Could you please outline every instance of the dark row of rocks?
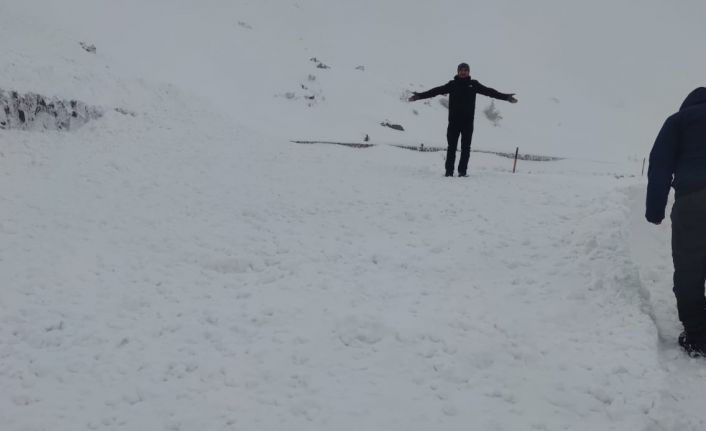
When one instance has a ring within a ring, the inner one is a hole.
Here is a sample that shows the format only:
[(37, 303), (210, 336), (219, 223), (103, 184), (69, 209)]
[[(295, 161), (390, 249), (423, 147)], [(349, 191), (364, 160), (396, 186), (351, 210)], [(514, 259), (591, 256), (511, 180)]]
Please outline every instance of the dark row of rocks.
[(89, 106), (77, 100), (61, 100), (55, 97), (49, 98), (33, 93), (19, 94), (15, 91), (6, 92), (0, 88), (0, 129), (39, 130), (71, 130), (81, 127), (89, 121), (102, 116), (102, 111), (95, 107)]
[[(564, 160), (564, 158), (551, 156), (547, 156), (531, 154), (518, 154), (518, 160), (531, 161), (538, 161), (542, 162), (549, 161), (557, 161)], [(499, 152), (495, 151), (479, 150), (473, 149), (472, 152), (477, 152), (481, 153), (492, 154), (502, 157), (514, 159), (515, 157), (515, 153)]]
[(369, 148), (375, 145), (374, 144), (358, 143), (343, 142), (331, 141), (323, 141), (301, 140), (294, 140), (290, 142), (301, 144), (325, 144), (338, 145), (350, 147), (355, 148)]
[(394, 124), (387, 121), (385, 121), (380, 123), (381, 126), (390, 128), (396, 130), (400, 131), (404, 131), (405, 130), (403, 126), (399, 124)]
[[(328, 144), (339, 145), (356, 148), (369, 148), (376, 145), (368, 143), (370, 137), (366, 135), (365, 143), (358, 143), (331, 141), (307, 140), (292, 140), (291, 142), (299, 144)], [(414, 151), (429, 152), (434, 152), (447, 151), (446, 147), (425, 146), (423, 143), (418, 146), (393, 144), (389, 144), (395, 147)], [(530, 154), (518, 154), (518, 160), (546, 162), (564, 160), (563, 158)], [(511, 158), (515, 158), (515, 153), (511, 153), (472, 149), (472, 152), (492, 154), (502, 157)]]
[(95, 54), (97, 50), (95, 45), (91, 44), (88, 44), (84, 42), (79, 42), (80, 46), (87, 52), (90, 53)]

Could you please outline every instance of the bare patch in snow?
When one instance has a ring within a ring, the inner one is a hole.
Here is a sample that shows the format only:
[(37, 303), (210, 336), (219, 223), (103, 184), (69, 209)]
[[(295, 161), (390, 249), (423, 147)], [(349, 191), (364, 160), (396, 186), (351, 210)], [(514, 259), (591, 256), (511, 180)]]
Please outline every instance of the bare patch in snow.
[(19, 94), (15, 91), (6, 92), (0, 89), (0, 129), (13, 129), (39, 131), (46, 130), (73, 130), (82, 126), (91, 120), (102, 117), (103, 113), (100, 109), (75, 100), (61, 100), (55, 97), (50, 98), (33, 93)]

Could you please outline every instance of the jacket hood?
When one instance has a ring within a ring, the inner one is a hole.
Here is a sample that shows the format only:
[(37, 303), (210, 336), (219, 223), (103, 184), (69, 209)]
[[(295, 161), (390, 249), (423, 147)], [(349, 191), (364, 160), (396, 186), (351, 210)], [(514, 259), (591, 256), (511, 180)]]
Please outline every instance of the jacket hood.
[(689, 107), (699, 104), (706, 104), (706, 87), (699, 87), (691, 92), (686, 98), (682, 104), (679, 110), (683, 110)]

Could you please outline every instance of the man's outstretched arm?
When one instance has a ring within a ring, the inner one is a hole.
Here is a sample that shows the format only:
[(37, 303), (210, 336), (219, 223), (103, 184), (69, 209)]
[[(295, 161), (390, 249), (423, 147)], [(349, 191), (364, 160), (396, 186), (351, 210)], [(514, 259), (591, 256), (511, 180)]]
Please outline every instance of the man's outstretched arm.
[(414, 92), (412, 96), (407, 101), (413, 101), (430, 98), (439, 95), (444, 94), (448, 94), (449, 90), (448, 89), (448, 84), (446, 84), (441, 86), (433, 88), (425, 92), (419, 93)]
[(515, 93), (511, 93), (507, 94), (506, 93), (502, 93), (492, 88), (483, 85), (477, 82), (476, 92), (480, 94), (489, 97), (510, 102), (511, 103), (517, 103), (517, 99), (514, 97)]

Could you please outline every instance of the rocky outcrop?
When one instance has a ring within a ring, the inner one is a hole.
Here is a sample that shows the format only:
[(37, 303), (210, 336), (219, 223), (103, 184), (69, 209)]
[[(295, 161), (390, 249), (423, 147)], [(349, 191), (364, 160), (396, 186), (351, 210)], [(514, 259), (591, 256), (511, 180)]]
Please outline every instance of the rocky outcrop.
[(90, 53), (95, 54), (97, 50), (96, 49), (95, 45), (91, 44), (88, 44), (84, 42), (79, 42), (80, 45), (86, 52)]
[(404, 131), (404, 129), (402, 125), (398, 124), (394, 124), (387, 121), (385, 121), (380, 123), (382, 126), (391, 128), (392, 129), (400, 131)]
[(79, 101), (73, 100), (61, 100), (55, 97), (49, 98), (33, 93), (19, 94), (15, 91), (6, 92), (0, 88), (0, 129), (39, 130), (60, 130), (65, 131), (79, 128), (91, 120), (101, 117), (103, 112), (95, 107), (89, 106)]

